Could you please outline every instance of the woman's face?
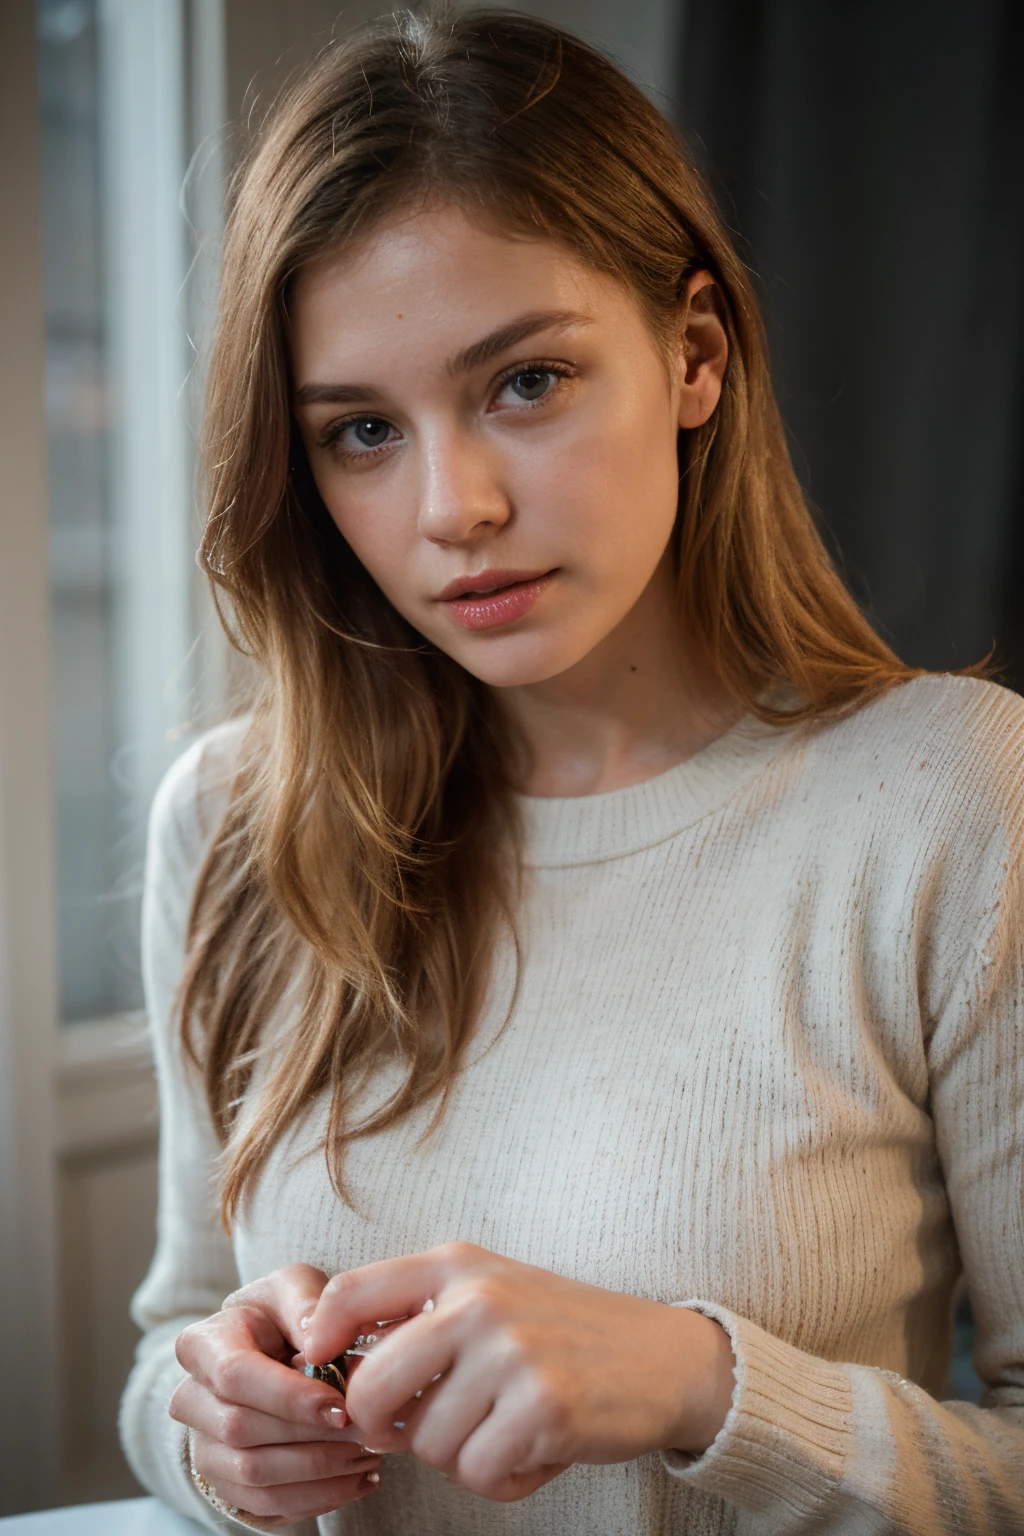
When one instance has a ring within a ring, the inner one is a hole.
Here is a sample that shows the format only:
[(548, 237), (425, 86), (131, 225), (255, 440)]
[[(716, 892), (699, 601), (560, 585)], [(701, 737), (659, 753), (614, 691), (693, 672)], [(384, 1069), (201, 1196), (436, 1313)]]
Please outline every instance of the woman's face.
[(416, 629), (485, 683), (500, 687), (537, 684), (567, 671), (612, 635), (647, 593), (668, 545), (678, 502), (677, 431), (709, 416), (717, 399), (716, 369), (680, 346), (678, 363), (666, 365), (630, 292), (547, 241), (529, 242), (485, 231), (452, 207), (429, 208), (381, 227), (356, 248), (318, 262), (300, 277), (294, 294), (292, 347), (295, 410), (316, 484), (339, 531), (394, 606)]

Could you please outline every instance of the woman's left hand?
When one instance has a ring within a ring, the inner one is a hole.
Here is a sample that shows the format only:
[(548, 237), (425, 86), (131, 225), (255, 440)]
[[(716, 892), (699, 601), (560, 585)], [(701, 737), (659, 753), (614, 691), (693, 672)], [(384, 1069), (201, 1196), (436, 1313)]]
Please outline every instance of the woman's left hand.
[(418, 1255), (386, 1260), (332, 1278), (321, 1295), (304, 1340), (305, 1358), (322, 1364), (349, 1346), (367, 1319), (408, 1318), (359, 1363), (347, 1386), (347, 1409), (365, 1444), (381, 1451), (408, 1451), (468, 1489), (497, 1501), (523, 1498), (576, 1462), (600, 1464), (624, 1461), (668, 1447), (699, 1454), (708, 1447), (725, 1420), (732, 1398), (735, 1364), (728, 1336), (718, 1324), (696, 1312), (579, 1283), (459, 1241)]

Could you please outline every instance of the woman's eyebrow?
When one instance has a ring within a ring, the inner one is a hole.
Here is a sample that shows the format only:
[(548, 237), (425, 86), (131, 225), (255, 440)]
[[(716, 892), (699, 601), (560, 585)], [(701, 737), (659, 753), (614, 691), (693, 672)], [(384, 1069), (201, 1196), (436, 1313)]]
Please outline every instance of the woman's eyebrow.
[(566, 328), (570, 326), (590, 323), (590, 317), (577, 312), (556, 310), (531, 312), (497, 329), (458, 353), (446, 366), (449, 373), (454, 374), (470, 371), (492, 360), (506, 350), (540, 331), (555, 327)]
[(384, 394), (373, 385), (334, 383), (310, 383), (297, 389), (295, 393), (295, 402), (296, 406), (324, 403), (334, 404), (357, 403), (384, 403)]
[[(452, 375), (471, 371), (485, 364), (518, 343), (543, 330), (589, 324), (592, 318), (574, 311), (552, 310), (531, 312), (499, 328), (462, 350), (446, 363), (446, 370)], [(383, 403), (385, 396), (379, 388), (368, 384), (352, 383), (312, 383), (301, 386), (295, 393), (295, 404), (299, 406), (312, 404)]]

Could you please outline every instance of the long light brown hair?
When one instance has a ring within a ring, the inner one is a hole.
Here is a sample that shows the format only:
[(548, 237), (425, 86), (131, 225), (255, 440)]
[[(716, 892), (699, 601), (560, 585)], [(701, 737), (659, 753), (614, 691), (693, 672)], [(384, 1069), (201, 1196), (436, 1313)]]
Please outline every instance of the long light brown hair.
[[(550, 25), (523, 16), (485, 10), (398, 16), (328, 48), (276, 103), (234, 185), (202, 443), (208, 518), (201, 554), (235, 642), (255, 659), (261, 681), (225, 818), (197, 880), (181, 999), (184, 1042), (203, 1075), (214, 1124), (225, 1145), (224, 1208), (228, 1218), (251, 1190), (272, 1148), (322, 1094), (329, 1097), (326, 1158), (341, 1193), (345, 1145), (432, 1101), (441, 1114), (487, 986), (489, 958), (516, 896), (505, 874), (516, 845), (516, 744), (488, 689), (413, 630), (380, 593), (332, 523), (314, 488), (290, 407), (289, 300), (297, 272), (419, 198), (449, 199), (494, 229), (551, 240), (629, 287), (659, 344), (679, 337), (687, 278), (702, 267), (713, 275), (730, 349), (721, 401), (707, 425), (679, 436), (680, 500), (674, 539), (681, 625), (734, 700), (768, 720), (812, 720), (847, 710), (910, 674), (864, 619), (832, 567), (795, 480), (769, 379), (764, 338), (751, 285), (700, 178), (665, 120), (629, 80), (596, 51)], [(353, 1097), (386, 1057), (402, 1063), (401, 1086), (369, 1119), (353, 1117)], [(274, 1016), (288, 1015), (265, 1070), (252, 1075)]]

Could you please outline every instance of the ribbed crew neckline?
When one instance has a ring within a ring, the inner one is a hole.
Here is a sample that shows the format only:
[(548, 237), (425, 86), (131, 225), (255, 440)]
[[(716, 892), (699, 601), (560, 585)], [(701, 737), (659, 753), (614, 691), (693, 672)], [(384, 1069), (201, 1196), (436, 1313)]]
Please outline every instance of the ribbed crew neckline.
[(601, 862), (635, 853), (663, 842), (722, 806), (740, 788), (760, 773), (792, 737), (794, 732), (769, 725), (749, 714), (689, 759), (640, 783), (604, 793), (573, 797), (518, 796), (524, 831), (523, 862), (527, 867), (552, 868)]

